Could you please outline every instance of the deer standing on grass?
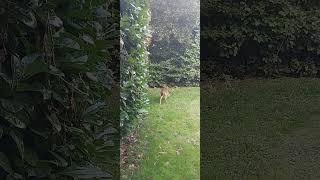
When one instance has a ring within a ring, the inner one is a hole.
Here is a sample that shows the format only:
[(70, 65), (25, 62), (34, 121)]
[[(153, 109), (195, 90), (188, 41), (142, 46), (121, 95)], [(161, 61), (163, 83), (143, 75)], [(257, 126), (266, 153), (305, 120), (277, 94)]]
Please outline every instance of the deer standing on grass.
[(160, 104), (161, 104), (163, 97), (165, 100), (166, 102), (167, 100), (167, 99), (171, 94), (173, 91), (174, 90), (168, 87), (169, 86), (165, 86), (161, 89), (160, 94)]

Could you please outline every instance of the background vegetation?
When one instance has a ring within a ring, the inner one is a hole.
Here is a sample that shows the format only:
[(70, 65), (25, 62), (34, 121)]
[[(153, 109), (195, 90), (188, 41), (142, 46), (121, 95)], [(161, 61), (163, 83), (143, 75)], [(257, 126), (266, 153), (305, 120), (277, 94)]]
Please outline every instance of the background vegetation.
[(300, 0), (288, 1), (283, 0), (253, 1), (223, 1), (215, 0), (213, 1), (203, 1), (201, 11), (202, 25), (202, 39), (201, 54), (203, 62), (203, 78), (210, 76), (218, 78), (228, 75), (239, 78), (243, 78), (249, 76), (272, 77), (286, 76), (301, 77), (314, 77), (319, 76), (319, 68), (320, 40), (319, 36), (320, 28), (320, 14), (318, 1), (304, 1)]
[[(112, 112), (106, 104), (111, 105), (107, 97), (119, 74), (117, 61), (112, 61), (118, 58), (119, 30), (118, 32), (119, 13), (117, 1), (82, 1), (72, 0), (24, 1), (20, 0), (16, 1), (1, 0), (0, 5), (0, 148), (0, 179), (90, 179), (96, 178), (105, 179), (119, 177), (119, 151), (118, 120), (117, 115), (111, 115), (106, 112)], [(112, 94), (117, 94), (118, 90)]]
[(123, 135), (125, 135), (132, 129), (133, 121), (137, 119), (146, 113), (145, 107), (148, 101), (147, 97), (148, 87), (148, 54), (147, 47), (148, 45), (146, 40), (150, 37), (149, 26), (150, 16), (148, 0), (131, 0), (127, 1), (121, 0), (121, 37), (123, 44), (121, 51), (121, 112), (120, 116), (121, 122), (121, 130)]
[(194, 86), (198, 85), (200, 78), (200, 59), (199, 61), (200, 51), (199, 31), (200, 23), (200, 1), (188, 0), (179, 0), (175, 1), (165, 0), (162, 1), (152, 0), (150, 1), (152, 14), (151, 21), (151, 27), (153, 32), (152, 39), (150, 46), (150, 76), (149, 85), (152, 87), (157, 86), (161, 86), (165, 84), (169, 85), (186, 86)]

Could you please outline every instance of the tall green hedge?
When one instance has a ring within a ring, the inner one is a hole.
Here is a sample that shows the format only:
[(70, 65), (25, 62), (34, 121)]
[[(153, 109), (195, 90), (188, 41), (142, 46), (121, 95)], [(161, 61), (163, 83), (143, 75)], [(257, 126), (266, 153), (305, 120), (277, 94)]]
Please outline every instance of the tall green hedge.
[(200, 19), (200, 1), (188, 0), (161, 0), (163, 1), (155, 0), (151, 0), (151, 5), (152, 16), (151, 20), (152, 36), (152, 43), (150, 46), (150, 75), (149, 86), (157, 86), (170, 85), (183, 86), (197, 86), (200, 78), (200, 60), (199, 58), (200, 54), (199, 50), (200, 48), (198, 35), (200, 28), (199, 23)]
[(148, 85), (148, 57), (147, 44), (145, 43), (145, 39), (150, 36), (149, 27), (150, 16), (149, 7), (149, 2), (146, 0), (121, 0), (121, 37), (124, 44), (123, 44), (121, 52), (121, 112), (120, 116), (122, 133), (124, 135), (130, 131), (135, 120), (136, 120), (146, 113), (144, 108), (148, 101), (147, 97)]
[(117, 72), (115, 66), (109, 66), (110, 60), (114, 61), (117, 57), (119, 33), (118, 26), (119, 18), (117, 14), (119, 4), (115, 1), (98, 0), (94, 1), (59, 0), (36, 1), (32, 0), (0, 0), (0, 7), (0, 164), (0, 179), (54, 179), (58, 180), (88, 178), (86, 179), (100, 178), (112, 178), (117, 179), (119, 166), (119, 142), (117, 132), (119, 119), (110, 119), (106, 112), (106, 97), (113, 83), (113, 72)]
[(235, 1), (225, 1), (215, 0), (213, 1), (203, 1), (201, 5), (202, 30), (201, 34), (202, 38), (201, 54), (203, 62), (203, 79), (207, 73), (216, 77), (223, 75), (230, 75), (236, 77), (243, 78), (247, 76), (261, 76), (268, 77), (291, 76), (299, 77), (303, 76), (314, 77), (319, 75), (320, 65), (319, 57), (320, 53), (320, 38), (319, 34), (320, 30), (320, 5), (318, 1), (308, 1), (298, 0), (288, 1), (284, 0), (250, 1), (239, 0)]
[[(170, 52), (166, 58), (162, 57), (160, 61), (150, 61), (150, 76), (149, 85), (152, 87), (160, 87), (165, 85), (174, 86), (198, 86), (200, 81), (200, 48), (199, 39), (195, 39), (194, 42), (185, 49), (183, 55), (178, 53), (170, 54)], [(157, 56), (153, 55), (153, 59)], [(161, 51), (157, 53), (161, 53)]]

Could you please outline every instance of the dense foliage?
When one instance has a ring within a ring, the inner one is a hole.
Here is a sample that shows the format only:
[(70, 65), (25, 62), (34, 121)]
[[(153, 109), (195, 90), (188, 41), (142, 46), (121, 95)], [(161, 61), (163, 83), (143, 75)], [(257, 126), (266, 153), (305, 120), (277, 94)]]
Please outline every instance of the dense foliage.
[(91, 179), (96, 178), (107, 179), (114, 175), (114, 179), (117, 179), (119, 156), (119, 139), (117, 135), (118, 119), (112, 119), (106, 112), (110, 107), (105, 107), (107, 94), (113, 84), (114, 72), (117, 76), (117, 64), (110, 61), (118, 58), (119, 30), (118, 31), (119, 15), (117, 1), (107, 1), (50, 0), (46, 1), (38, 0), (19, 0), (15, 1), (1, 0), (0, 5), (0, 179)]
[(225, 75), (229, 75), (240, 78), (248, 76), (263, 76), (267, 77), (288, 76), (294, 76), (299, 77), (304, 76), (313, 77), (319, 75), (320, 65), (319, 57), (320, 51), (320, 14), (318, 1), (308, 1), (300, 0), (288, 1), (284, 0), (250, 1), (239, 0), (235, 1), (225, 1), (216, 0), (212, 1), (203, 1), (201, 8), (202, 41), (201, 52), (204, 77), (209, 74), (215, 77), (222, 77)]
[(161, 1), (155, 0), (151, 0), (151, 9), (152, 11), (151, 26), (153, 33), (152, 43), (150, 47), (150, 86), (160, 86), (166, 84), (177, 85), (182, 86), (197, 85), (200, 77), (200, 68), (198, 67), (199, 61), (199, 37), (198, 39), (200, 24), (199, 26), (200, 12), (200, 1), (188, 0), (179, 0), (175, 1), (165, 0)]
[(144, 109), (147, 103), (148, 79), (148, 54), (147, 47), (148, 45), (147, 40), (150, 36), (149, 27), (150, 15), (148, 1), (146, 0), (121, 0), (121, 38), (123, 42), (123, 45), (121, 49), (121, 99), (121, 112), (120, 116), (121, 124), (120, 124), (123, 135), (130, 131), (134, 121), (146, 113)]
[(150, 62), (150, 76), (149, 85), (152, 87), (167, 85), (174, 86), (198, 86), (200, 79), (200, 47), (199, 40), (197, 39), (185, 50), (184, 55), (179, 55), (171, 57), (167, 57), (167, 59), (160, 61), (156, 63), (154, 62)]

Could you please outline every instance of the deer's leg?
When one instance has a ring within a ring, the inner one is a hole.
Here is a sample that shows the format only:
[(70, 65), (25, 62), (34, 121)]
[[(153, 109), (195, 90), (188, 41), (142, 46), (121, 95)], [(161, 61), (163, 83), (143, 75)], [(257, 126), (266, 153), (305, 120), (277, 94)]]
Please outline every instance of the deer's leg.
[(160, 98), (160, 103), (161, 105), (161, 101), (163, 97), (162, 95)]

